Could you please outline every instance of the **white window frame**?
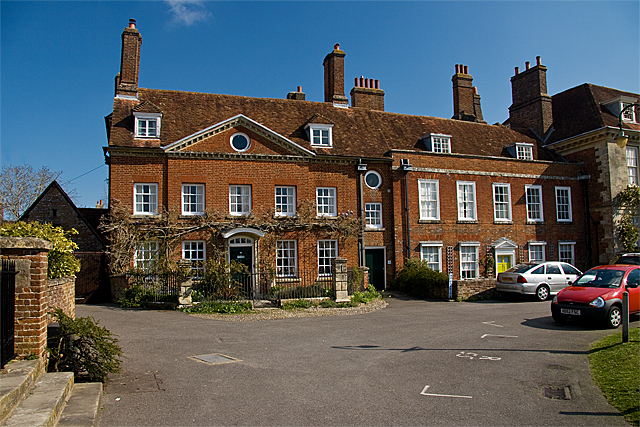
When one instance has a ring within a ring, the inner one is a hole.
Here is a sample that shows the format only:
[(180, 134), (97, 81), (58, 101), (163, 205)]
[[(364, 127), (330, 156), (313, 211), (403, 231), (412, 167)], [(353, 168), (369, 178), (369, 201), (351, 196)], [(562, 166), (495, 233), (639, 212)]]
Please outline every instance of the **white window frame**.
[(276, 240), (276, 277), (298, 277), (298, 259), (297, 240)]
[(274, 195), (275, 193), (275, 216), (296, 216), (296, 186), (275, 186)]
[(443, 243), (425, 242), (420, 244), (420, 254), (421, 260), (426, 261), (428, 265), (432, 270), (442, 272), (442, 251)]
[(533, 160), (533, 144), (531, 143), (517, 143), (515, 144), (516, 150), (516, 158), (522, 160)]
[(438, 153), (451, 154), (451, 135), (441, 134), (437, 134), (431, 133), (429, 137), (430, 137), (430, 142), (431, 146), (429, 151), (434, 153)]
[[(544, 220), (543, 203), (542, 186), (538, 185), (525, 185), (525, 197), (527, 213), (527, 222), (543, 222)], [(537, 203), (530, 200), (529, 195), (529, 190), (533, 190), (537, 191), (539, 199)], [(531, 215), (534, 211), (529, 207), (534, 207), (537, 206), (539, 211), (539, 218), (536, 218)]]
[[(572, 222), (572, 210), (571, 191), (571, 187), (561, 186), (555, 186), (556, 205), (557, 221), (560, 222)], [(561, 194), (566, 191), (566, 196)], [(565, 204), (564, 196), (567, 199)]]
[[(457, 193), (458, 221), (477, 221), (477, 210), (476, 183), (471, 181), (456, 181)], [(471, 192), (466, 190), (470, 187)]]
[(316, 196), (317, 216), (320, 217), (324, 216), (327, 217), (337, 217), (337, 191), (336, 187), (316, 187)]
[(370, 228), (377, 229), (383, 227), (382, 222), (382, 203), (373, 202), (371, 203), (365, 203), (365, 220), (366, 228)]
[[(628, 122), (637, 123), (637, 119), (635, 109), (636, 111), (636, 107), (633, 107), (624, 112), (621, 117), (622, 121)], [(631, 102), (621, 102), (621, 107), (620, 111), (621, 111), (628, 106), (632, 104)]]
[[(382, 178), (380, 174), (376, 171), (371, 170), (365, 173), (364, 180), (366, 186), (372, 189), (377, 189), (381, 186), (382, 182)], [(374, 186), (369, 185), (367, 178), (367, 177), (371, 175), (375, 175), (378, 179), (378, 185)]]
[(182, 242), (182, 259), (191, 261), (191, 269), (196, 279), (200, 279), (204, 277), (206, 258), (206, 242), (202, 240), (186, 240)]
[(310, 143), (312, 147), (327, 148), (332, 148), (332, 124), (308, 124), (306, 127)]
[[(317, 241), (318, 269), (318, 276), (324, 277), (331, 276), (332, 272), (331, 260), (338, 256), (338, 247), (337, 240), (323, 239)], [(330, 253), (327, 257), (327, 250)]]
[(238, 216), (250, 214), (252, 205), (251, 189), (251, 185), (229, 185), (229, 211), (230, 215)]
[(418, 179), (419, 203), (419, 220), (440, 220), (439, 188), (439, 180), (432, 180)]
[(134, 254), (134, 266), (146, 272), (151, 272), (156, 270), (159, 253), (159, 245), (157, 241), (146, 241), (138, 244)]
[[(575, 249), (576, 241), (558, 241), (558, 258), (560, 262), (565, 262), (575, 266)], [(563, 257), (563, 247), (565, 249), (570, 248), (570, 258)]]
[[(546, 260), (546, 242), (528, 242), (528, 250), (529, 262), (545, 262)], [(541, 256), (542, 254), (541, 259), (539, 259), (532, 257), (533, 248), (540, 248)]]
[(158, 183), (134, 183), (133, 193), (133, 203), (134, 215), (157, 215), (158, 211)]
[[(462, 280), (477, 279), (479, 276), (479, 248), (480, 244), (475, 242), (459, 243), (460, 278)], [(472, 248), (474, 249), (467, 254), (473, 253), (473, 261), (465, 260), (463, 256), (464, 254), (463, 248)], [(468, 277), (464, 277), (466, 272), (472, 272), (472, 276)], [(473, 269), (468, 268), (469, 264), (473, 264)]]
[(633, 147), (627, 146), (626, 149), (627, 169), (628, 173), (628, 184), (633, 185), (638, 185), (638, 147)]
[[(134, 129), (134, 134), (135, 138), (145, 138), (156, 139), (160, 138), (161, 122), (162, 113), (150, 113), (134, 112), (134, 120), (135, 124)], [(155, 134), (150, 133), (149, 128), (149, 122), (155, 123)], [(140, 126), (143, 122), (146, 126)]]
[[(512, 222), (511, 192), (509, 183), (493, 183), (492, 188), (494, 211), (494, 222)], [(497, 189), (506, 189), (506, 193), (497, 194)], [(504, 213), (506, 214), (506, 218), (499, 218), (499, 213)], [(500, 198), (503, 200), (498, 200)], [(505, 209), (498, 209), (503, 208)]]
[[(192, 216), (195, 215), (203, 215), (205, 210), (205, 188), (204, 184), (186, 184), (182, 183), (182, 215)], [(191, 191), (195, 189), (195, 193)]]
[[(251, 139), (247, 134), (240, 132), (236, 132), (230, 137), (229, 142), (230, 145), (233, 150), (240, 153), (245, 152), (250, 149), (251, 145)], [(233, 141), (236, 136), (241, 136), (247, 139), (247, 146), (243, 149), (239, 149), (237, 148), (233, 145)]]

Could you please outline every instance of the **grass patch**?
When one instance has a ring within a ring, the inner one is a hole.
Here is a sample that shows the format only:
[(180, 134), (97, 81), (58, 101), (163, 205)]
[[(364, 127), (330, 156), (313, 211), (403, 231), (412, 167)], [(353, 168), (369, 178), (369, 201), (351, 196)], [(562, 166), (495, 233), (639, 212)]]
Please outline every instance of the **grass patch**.
[(609, 402), (620, 411), (628, 422), (635, 426), (640, 426), (640, 369), (640, 327), (629, 330), (629, 342), (622, 344), (622, 331), (604, 338), (592, 344), (588, 357), (593, 378)]

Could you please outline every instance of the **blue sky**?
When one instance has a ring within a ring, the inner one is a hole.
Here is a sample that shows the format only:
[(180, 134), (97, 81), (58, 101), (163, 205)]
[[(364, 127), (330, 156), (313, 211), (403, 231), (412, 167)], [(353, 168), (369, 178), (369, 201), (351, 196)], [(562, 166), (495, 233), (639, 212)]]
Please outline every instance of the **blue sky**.
[(141, 87), (285, 99), (287, 93), (301, 85), (308, 101), (323, 101), (323, 58), (337, 42), (345, 52), (345, 86), (347, 97), (356, 76), (378, 79), (385, 94), (385, 111), (450, 118), (452, 114), (452, 78), (455, 64), (466, 64), (481, 97), (484, 116), (489, 123), (504, 122), (512, 99), (510, 81), (516, 66), (524, 69), (525, 60), (534, 64), (538, 55), (547, 67), (548, 92), (552, 95), (585, 82), (640, 93), (640, 1), (525, 2), (519, 1), (310, 2), (128, 1), (4, 1), (0, 2), (1, 34), (1, 91), (0, 164), (27, 164), (63, 172), (59, 180), (67, 189), (76, 188), (78, 206), (94, 206), (97, 200), (106, 198), (107, 169), (101, 147), (107, 145), (104, 118), (112, 108), (115, 75), (119, 72), (121, 33), (133, 17), (143, 38), (139, 82)]

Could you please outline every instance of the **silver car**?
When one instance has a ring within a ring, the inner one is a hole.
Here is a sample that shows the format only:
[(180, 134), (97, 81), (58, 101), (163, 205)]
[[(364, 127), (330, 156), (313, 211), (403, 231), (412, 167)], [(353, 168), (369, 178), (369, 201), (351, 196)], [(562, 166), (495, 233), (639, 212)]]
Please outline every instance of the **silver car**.
[(543, 301), (547, 299), (550, 295), (554, 295), (574, 281), (578, 276), (582, 274), (578, 269), (567, 263), (561, 262), (545, 262), (543, 263), (531, 263), (519, 264), (504, 272), (498, 274), (496, 288), (497, 292), (525, 294), (528, 295), (535, 295), (538, 300)]

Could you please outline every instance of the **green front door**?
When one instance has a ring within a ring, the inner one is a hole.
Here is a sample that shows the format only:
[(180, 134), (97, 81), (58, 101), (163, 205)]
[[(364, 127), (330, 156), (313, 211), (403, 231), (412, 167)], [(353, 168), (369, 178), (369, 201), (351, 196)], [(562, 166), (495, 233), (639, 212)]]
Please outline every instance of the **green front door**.
[(373, 285), (378, 290), (385, 289), (385, 252), (383, 248), (374, 248), (370, 249), (365, 249), (365, 264), (369, 269), (369, 283)]
[(244, 273), (234, 274), (232, 277), (232, 281), (236, 282), (242, 295), (243, 296), (248, 298), (252, 296), (252, 278), (253, 248), (252, 246), (229, 246), (229, 259), (245, 265), (248, 273)]

